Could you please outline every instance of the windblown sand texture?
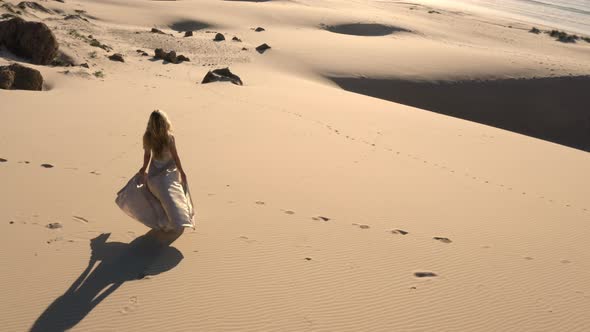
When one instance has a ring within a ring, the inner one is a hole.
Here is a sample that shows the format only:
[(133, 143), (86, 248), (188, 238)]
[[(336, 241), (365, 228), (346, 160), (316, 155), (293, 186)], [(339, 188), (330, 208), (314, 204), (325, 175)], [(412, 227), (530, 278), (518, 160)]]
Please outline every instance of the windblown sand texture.
[[(41, 71), (45, 79), (45, 92), (0, 90), (0, 295), (1, 331), (425, 331), (590, 331), (590, 129), (588, 87), (590, 43), (561, 44), (544, 34), (529, 34), (530, 24), (485, 15), (400, 2), (332, 0), (258, 1), (187, 0), (181, 1), (114, 0), (39, 1), (50, 13), (27, 8), (22, 17), (45, 22), (54, 32), (64, 52), (90, 68), (35, 66), (0, 50), (0, 66), (17, 61)], [(124, 215), (114, 203), (115, 194), (142, 165), (142, 133), (152, 109), (164, 109), (172, 118), (180, 156), (189, 178), (197, 215), (197, 231), (188, 230), (169, 247), (155, 248), (145, 227)], [(199, 84), (209, 70), (228, 67), (243, 80), (244, 86), (223, 82)], [(174, 64), (152, 58), (156, 47), (186, 55), (191, 61)], [(89, 45), (88, 35), (113, 49), (109, 51)], [(125, 62), (110, 61), (108, 56), (120, 52)], [(272, 47), (261, 54), (255, 49), (264, 42)], [(216, 33), (224, 33), (225, 41), (213, 41)], [(404, 106), (395, 100), (431, 110)]]

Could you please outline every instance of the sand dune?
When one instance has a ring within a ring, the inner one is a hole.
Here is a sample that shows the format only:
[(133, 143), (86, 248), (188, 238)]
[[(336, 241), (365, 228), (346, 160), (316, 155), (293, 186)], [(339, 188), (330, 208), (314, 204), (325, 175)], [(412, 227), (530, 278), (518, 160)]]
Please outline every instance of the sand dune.
[[(3, 50), (0, 54), (0, 66), (16, 61), (40, 71), (45, 79), (44, 91), (0, 90), (0, 230), (3, 234), (0, 323), (6, 331), (155, 331), (587, 331), (590, 327), (590, 251), (587, 242), (590, 232), (590, 183), (584, 91), (590, 71), (588, 43), (565, 44), (528, 32), (529, 24), (486, 15), (405, 3), (342, 1), (170, 1), (71, 0), (41, 3), (54, 13), (24, 12), (23, 18), (45, 22), (56, 35), (62, 51), (83, 66), (59, 67), (33, 65)], [(150, 111), (157, 108), (167, 111), (173, 122), (179, 152), (188, 175), (197, 214), (197, 229), (186, 232), (169, 246), (155, 245), (164, 241), (121, 212), (114, 203), (115, 194), (142, 165), (141, 137)], [(243, 80), (244, 86), (223, 82), (199, 84), (209, 70), (228, 67)], [(178, 65), (153, 58), (155, 48), (171, 49), (191, 59)], [(272, 47), (261, 55), (254, 49), (265, 42)], [(125, 62), (109, 61), (111, 54), (120, 52)], [(212, 41), (217, 32), (225, 35), (225, 41)], [(64, 19), (75, 13), (87, 19)], [(352, 35), (327, 31), (330, 26)], [(486, 114), (468, 112), (475, 107)]]

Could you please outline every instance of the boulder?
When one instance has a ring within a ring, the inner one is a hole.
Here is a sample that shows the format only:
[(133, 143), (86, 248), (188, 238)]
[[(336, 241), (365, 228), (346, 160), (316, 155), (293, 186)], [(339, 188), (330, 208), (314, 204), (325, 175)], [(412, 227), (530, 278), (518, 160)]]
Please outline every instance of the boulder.
[(189, 37), (193, 36), (193, 31), (186, 31), (184, 35), (184, 37)]
[(23, 66), (17, 63), (7, 66), (0, 66), (0, 89), (25, 90), (41, 91), (43, 84), (43, 78), (41, 74), (38, 70)]
[(220, 33), (217, 33), (214, 38), (213, 40), (216, 41), (224, 41), (225, 39), (224, 35)]
[(261, 54), (265, 52), (267, 50), (272, 48), (267, 44), (265, 43), (261, 45), (260, 45), (255, 49)]
[(110, 55), (108, 58), (112, 61), (125, 62), (122, 54), (118, 53), (117, 53)]
[(216, 69), (207, 73), (203, 79), (201, 83), (204, 84), (213, 82), (224, 81), (228, 81), (234, 84), (239, 85), (243, 85), (243, 83), (239, 76), (234, 74), (227, 68), (223, 68), (219, 69)]
[(19, 56), (30, 59), (32, 63), (37, 64), (46, 65), (50, 63), (57, 54), (59, 46), (54, 34), (44, 23), (38, 22), (29, 22), (17, 17), (6, 21), (0, 21), (0, 46), (3, 45), (10, 51)]

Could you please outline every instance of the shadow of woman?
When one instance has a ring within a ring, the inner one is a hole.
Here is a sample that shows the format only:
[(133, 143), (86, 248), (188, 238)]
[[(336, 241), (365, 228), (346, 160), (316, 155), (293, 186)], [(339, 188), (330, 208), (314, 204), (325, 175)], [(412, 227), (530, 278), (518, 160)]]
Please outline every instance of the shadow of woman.
[[(56, 299), (41, 315), (35, 322), (29, 331), (64, 331), (72, 328), (88, 315), (99, 303), (111, 294), (125, 282), (144, 278), (149, 275), (154, 275), (171, 270), (183, 259), (183, 255), (176, 248), (168, 246), (181, 235), (179, 234), (169, 234), (153, 230), (135, 239), (129, 244), (117, 242), (106, 242), (111, 233), (102, 234), (91, 240), (90, 244), (92, 253), (87, 267), (62, 296)], [(101, 262), (94, 268), (96, 262)]]

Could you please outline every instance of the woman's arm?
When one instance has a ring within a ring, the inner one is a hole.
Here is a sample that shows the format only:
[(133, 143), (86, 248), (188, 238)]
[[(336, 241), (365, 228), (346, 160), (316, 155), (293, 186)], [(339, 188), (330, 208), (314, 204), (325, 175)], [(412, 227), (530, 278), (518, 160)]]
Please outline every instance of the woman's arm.
[(144, 149), (144, 152), (143, 165), (140, 169), (139, 173), (145, 173), (146, 170), (148, 166), (149, 162), (151, 158), (151, 150), (149, 149)]
[(177, 150), (174, 137), (171, 137), (171, 139), (170, 150), (175, 162), (178, 169), (181, 175), (182, 182), (186, 184), (186, 174), (185, 174), (183, 169), (181, 163)]

